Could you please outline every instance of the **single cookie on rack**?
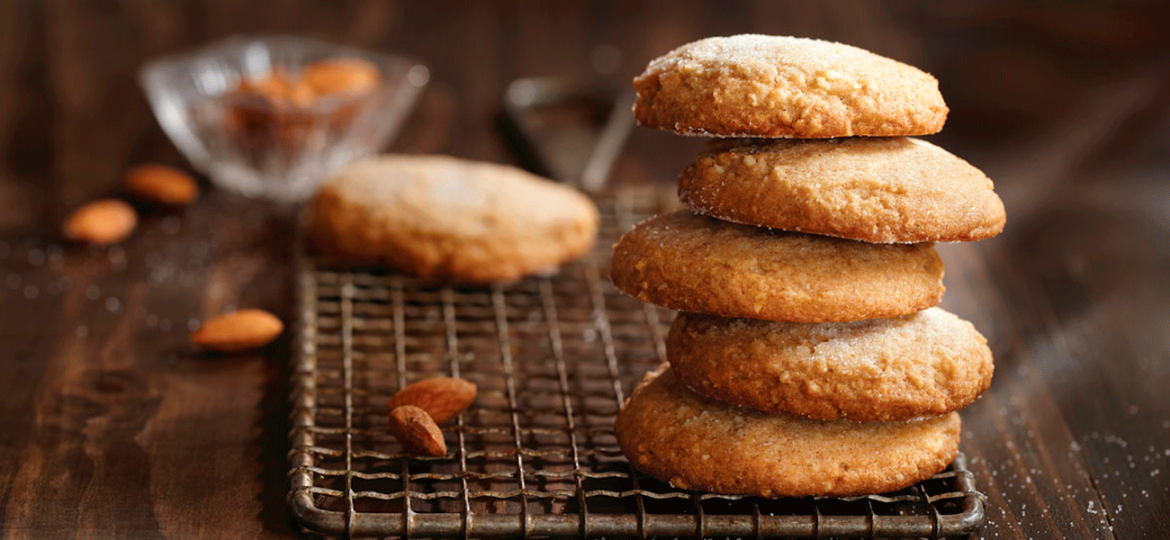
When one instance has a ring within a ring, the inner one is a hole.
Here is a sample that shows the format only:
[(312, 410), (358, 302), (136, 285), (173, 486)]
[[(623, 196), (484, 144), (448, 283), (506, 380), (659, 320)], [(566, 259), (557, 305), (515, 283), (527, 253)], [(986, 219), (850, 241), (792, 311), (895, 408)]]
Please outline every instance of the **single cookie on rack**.
[(697, 215), (685, 210), (649, 218), (625, 234), (616, 245), (610, 277), (617, 288), (643, 301), (677, 310), (724, 316), (795, 322), (836, 322), (907, 315), (938, 304), (943, 292), (943, 265), (932, 244), (874, 244), (739, 225)]
[(774, 137), (819, 138), (858, 136), (891, 136), (932, 134), (942, 130), (948, 110), (934, 77), (912, 66), (849, 45), (805, 38), (758, 35), (738, 35), (727, 37), (713, 37), (686, 44), (650, 62), (645, 71), (633, 81), (637, 94), (634, 113), (641, 126), (668, 130), (685, 135), (704, 135), (720, 137)]
[(511, 280), (549, 269), (583, 255), (594, 243), (598, 226), (598, 210), (586, 196), (570, 188), (508, 166), (462, 160), (450, 157), (389, 155), (354, 164), (329, 180), (311, 202), (309, 235), (317, 249), (327, 255), (355, 263), (384, 265), (416, 276), (466, 282), (485, 282)]
[(957, 413), (908, 422), (873, 422), (823, 421), (772, 415), (747, 410), (699, 396), (682, 385), (670, 368), (649, 373), (618, 414), (614, 431), (622, 451), (635, 467), (678, 488), (767, 497), (849, 496), (900, 490), (942, 471), (957, 455), (961, 422)]
[(993, 182), (978, 169), (941, 148), (916, 138), (858, 138), (809, 141), (731, 139), (714, 141), (678, 179), (679, 198), (695, 212), (734, 222), (881, 243), (911, 243), (933, 241), (970, 241), (991, 237), (1002, 231), (1005, 223), (1004, 205), (993, 190)]
[(968, 405), (989, 386), (993, 370), (992, 355), (983, 336), (968, 322), (938, 307), (902, 317), (838, 323), (800, 324), (679, 313), (666, 338), (666, 354), (676, 376), (692, 390), (709, 398), (773, 414), (788, 414), (817, 419), (846, 419), (854, 421), (899, 421), (947, 413)]

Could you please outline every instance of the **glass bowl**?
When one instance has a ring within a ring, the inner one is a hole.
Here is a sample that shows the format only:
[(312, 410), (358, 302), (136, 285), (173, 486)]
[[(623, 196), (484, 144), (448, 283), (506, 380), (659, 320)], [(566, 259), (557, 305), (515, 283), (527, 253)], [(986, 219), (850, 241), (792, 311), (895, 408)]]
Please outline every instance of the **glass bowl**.
[[(250, 196), (291, 203), (304, 200), (312, 194), (323, 177), (342, 166), (381, 150), (396, 133), (430, 78), (427, 67), (406, 57), (380, 54), (299, 37), (263, 36), (231, 38), (191, 51), (168, 56), (146, 63), (138, 75), (155, 115), (164, 131), (195, 168), (208, 175), (216, 185)], [(276, 77), (296, 81), (305, 67), (320, 60), (364, 60), (378, 69), (374, 82), (363, 91), (331, 93), (295, 100), (275, 99), (243, 88), (255, 88)]]

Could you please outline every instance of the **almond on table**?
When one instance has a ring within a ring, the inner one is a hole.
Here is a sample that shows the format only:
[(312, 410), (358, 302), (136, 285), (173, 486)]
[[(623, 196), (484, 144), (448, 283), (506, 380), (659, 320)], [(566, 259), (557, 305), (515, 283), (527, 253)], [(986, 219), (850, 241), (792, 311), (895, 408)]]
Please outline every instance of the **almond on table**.
[(143, 164), (133, 168), (127, 173), (124, 184), (126, 191), (141, 200), (171, 206), (184, 206), (194, 201), (199, 195), (199, 189), (197, 183), (190, 175), (176, 168), (160, 164)]
[(417, 382), (402, 389), (389, 399), (388, 406), (392, 411), (403, 406), (414, 406), (422, 409), (428, 413), (435, 423), (440, 424), (452, 419), (465, 410), (475, 399), (478, 387), (472, 382), (456, 378), (434, 378)]
[(98, 245), (107, 245), (119, 242), (128, 236), (137, 226), (137, 213), (131, 205), (118, 199), (102, 199), (85, 204), (74, 211), (64, 222), (62, 230), (64, 236), (74, 241)]
[(215, 317), (206, 321), (199, 330), (191, 334), (190, 340), (193, 344), (218, 352), (239, 352), (259, 348), (272, 342), (284, 331), (283, 323), (274, 314), (258, 309), (246, 309)]
[(426, 411), (416, 406), (406, 405), (391, 410), (389, 427), (392, 433), (407, 452), (412, 455), (419, 456), (441, 457), (446, 455), (447, 449), (441, 431), (436, 423)]

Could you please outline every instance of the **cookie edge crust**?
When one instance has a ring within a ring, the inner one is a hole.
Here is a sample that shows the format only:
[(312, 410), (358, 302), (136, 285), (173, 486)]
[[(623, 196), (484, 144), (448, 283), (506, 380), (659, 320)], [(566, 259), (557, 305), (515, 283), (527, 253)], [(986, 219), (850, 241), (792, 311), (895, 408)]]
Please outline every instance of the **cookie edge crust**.
[[(934, 118), (917, 122), (867, 121), (847, 118), (837, 115), (816, 116), (817, 129), (802, 129), (777, 119), (772, 115), (755, 108), (720, 104), (708, 96), (701, 94), (688, 100), (678, 98), (669, 100), (659, 97), (663, 92), (658, 74), (641, 76), (633, 80), (637, 95), (633, 111), (638, 126), (667, 132), (686, 137), (814, 139), (853, 137), (925, 136), (939, 133), (944, 126), (949, 109), (944, 106), (942, 112), (932, 111)], [(695, 116), (694, 110), (710, 111), (699, 117)]]
[[(618, 413), (615, 423), (615, 436), (622, 453), (635, 468), (678, 489), (696, 490), (731, 495), (743, 495), (769, 497), (795, 497), (818, 496), (844, 497), (896, 491), (918, 483), (945, 469), (957, 457), (961, 436), (961, 419), (956, 412), (925, 420), (945, 423), (938, 437), (939, 447), (933, 455), (924, 451), (912, 460), (901, 460), (888, 470), (872, 471), (869, 478), (842, 481), (837, 477), (832, 488), (822, 490), (807, 486), (800, 488), (794, 485), (789, 475), (775, 474), (773, 479), (761, 477), (759, 463), (737, 470), (728, 470), (728, 462), (719, 462), (714, 465), (678, 463), (679, 453), (670, 451), (669, 445), (648, 436), (638, 423), (642, 415), (654, 415), (656, 411), (644, 411), (645, 404), (638, 405), (640, 390), (663, 373), (663, 368), (647, 374)], [(904, 445), (909, 448), (926, 441), (917, 441)], [(659, 450), (657, 454), (651, 448)]]
[[(941, 258), (933, 246), (927, 246), (929, 271), (934, 276), (930, 287), (903, 283), (901, 288), (910, 290), (901, 294), (901, 301), (880, 300), (873, 295), (863, 294), (858, 297), (791, 303), (785, 298), (774, 298), (756, 310), (749, 309), (745, 302), (731, 299), (719, 291), (742, 286), (726, 273), (719, 274), (718, 282), (686, 283), (692, 270), (683, 262), (665, 265), (656, 257), (647, 257), (646, 253), (656, 250), (635, 233), (653, 220), (671, 214), (661, 214), (644, 220), (623, 235), (613, 247), (614, 251), (609, 277), (615, 287), (638, 300), (674, 310), (742, 318), (805, 323), (838, 322), (879, 318), (892, 318), (917, 312), (938, 305), (945, 291), (943, 280), (945, 270)], [(670, 285), (673, 292), (663, 292), (662, 284)]]
[[(982, 335), (972, 327), (980, 343), (971, 347), (977, 349), (978, 358), (970, 362), (981, 376), (970, 385), (950, 385), (947, 399), (940, 404), (927, 398), (894, 400), (883, 395), (866, 395), (865, 390), (875, 390), (866, 384), (832, 384), (827, 380), (813, 381), (825, 386), (863, 390), (849, 394), (833, 394), (811, 397), (805, 389), (809, 380), (767, 381), (745, 387), (734, 388), (727, 383), (738, 376), (746, 376), (744, 366), (729, 366), (723, 371), (714, 370), (711, 360), (692, 360), (695, 354), (715, 355), (719, 347), (708, 344), (698, 352), (694, 342), (685, 333), (685, 326), (693, 324), (692, 315), (683, 312), (676, 317), (665, 338), (666, 354), (672, 370), (681, 382), (694, 392), (708, 398), (768, 414), (783, 414), (819, 420), (845, 420), (857, 422), (884, 421), (905, 421), (940, 415), (959, 410), (971, 404), (989, 388), (994, 372), (994, 365), (991, 351)], [(722, 373), (724, 380), (717, 386), (710, 383), (710, 372)], [(742, 365), (767, 361), (755, 355), (743, 359)], [(763, 381), (767, 373), (755, 373), (752, 380)]]

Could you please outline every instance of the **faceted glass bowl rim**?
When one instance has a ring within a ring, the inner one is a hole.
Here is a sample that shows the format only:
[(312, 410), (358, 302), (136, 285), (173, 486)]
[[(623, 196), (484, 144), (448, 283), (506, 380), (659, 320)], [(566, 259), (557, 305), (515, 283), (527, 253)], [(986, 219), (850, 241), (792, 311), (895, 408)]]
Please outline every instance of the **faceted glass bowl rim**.
[[(409, 56), (389, 54), (292, 35), (235, 35), (194, 48), (166, 54), (148, 61), (141, 66), (138, 73), (140, 85), (153, 105), (159, 94), (169, 90), (178, 93), (184, 101), (205, 100), (227, 100), (246, 99), (250, 96), (232, 96), (229, 92), (213, 93), (200, 92), (187, 85), (176, 85), (165, 76), (177, 70), (189, 71), (191, 67), (202, 61), (226, 58), (246, 46), (261, 46), (271, 51), (290, 46), (301, 46), (326, 52), (325, 57), (357, 57), (376, 63), (383, 76), (379, 84), (379, 91), (385, 91), (391, 86), (396, 89), (403, 84), (410, 86), (416, 91), (420, 90), (429, 82), (430, 72), (423, 63)], [(250, 99), (247, 104), (250, 108), (260, 109), (268, 108), (274, 111), (295, 111), (303, 113), (330, 113), (344, 106), (363, 101), (368, 94), (341, 94), (321, 97), (308, 106), (264, 100)]]

